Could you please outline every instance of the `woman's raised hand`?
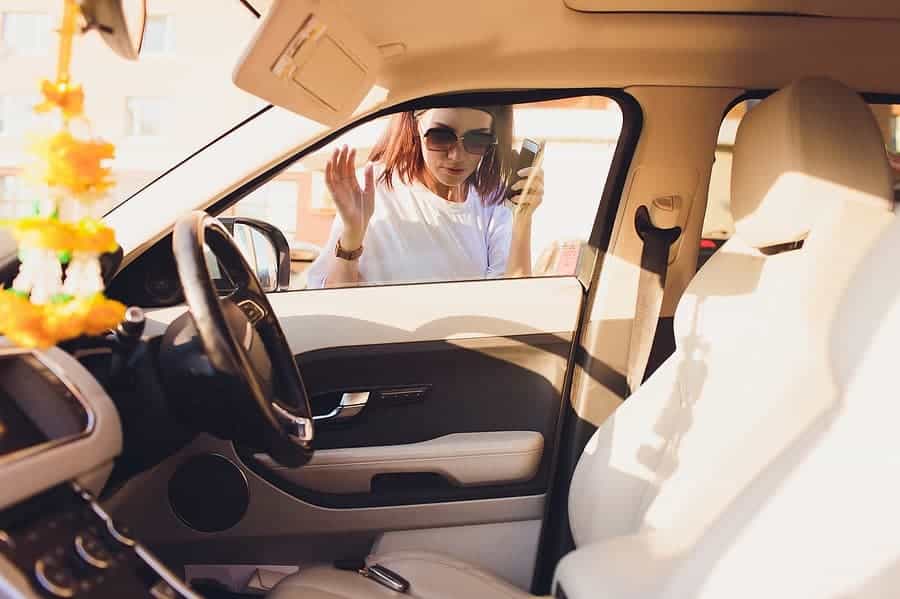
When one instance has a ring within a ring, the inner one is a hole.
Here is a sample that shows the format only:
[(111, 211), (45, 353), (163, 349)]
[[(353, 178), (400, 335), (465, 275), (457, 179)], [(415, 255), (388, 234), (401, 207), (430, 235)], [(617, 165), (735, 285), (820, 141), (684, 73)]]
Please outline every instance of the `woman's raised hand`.
[(374, 181), (373, 164), (368, 164), (364, 171), (364, 186), (361, 188), (357, 179), (355, 169), (356, 150), (344, 146), (335, 150), (326, 165), (325, 174), (326, 182), (344, 226), (340, 241), (342, 247), (351, 251), (362, 246), (368, 224), (374, 210)]

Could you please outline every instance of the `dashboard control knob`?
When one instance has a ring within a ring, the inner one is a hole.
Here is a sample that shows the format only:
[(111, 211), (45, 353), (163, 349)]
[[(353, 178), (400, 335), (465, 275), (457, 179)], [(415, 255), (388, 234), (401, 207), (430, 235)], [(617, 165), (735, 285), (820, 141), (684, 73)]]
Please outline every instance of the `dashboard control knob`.
[(71, 571), (52, 557), (46, 557), (40, 559), (35, 563), (34, 570), (35, 577), (40, 585), (48, 592), (58, 597), (67, 598), (73, 597), (75, 593), (76, 581)]
[(154, 599), (178, 599), (179, 595), (165, 580), (159, 580), (150, 590), (150, 596)]
[(99, 569), (105, 569), (109, 567), (112, 559), (112, 555), (109, 550), (100, 539), (95, 536), (88, 533), (84, 533), (76, 535), (74, 543), (76, 553), (83, 561), (92, 566)]

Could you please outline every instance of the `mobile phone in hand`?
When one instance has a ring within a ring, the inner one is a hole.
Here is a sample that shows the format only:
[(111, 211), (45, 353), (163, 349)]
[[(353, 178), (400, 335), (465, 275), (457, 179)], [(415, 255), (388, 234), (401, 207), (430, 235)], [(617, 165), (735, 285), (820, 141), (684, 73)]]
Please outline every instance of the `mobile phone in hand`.
[(505, 197), (508, 200), (523, 190), (513, 190), (512, 187), (524, 178), (518, 175), (518, 171), (524, 168), (531, 167), (540, 167), (543, 157), (545, 142), (538, 142), (529, 138), (524, 138), (517, 162), (512, 173)]

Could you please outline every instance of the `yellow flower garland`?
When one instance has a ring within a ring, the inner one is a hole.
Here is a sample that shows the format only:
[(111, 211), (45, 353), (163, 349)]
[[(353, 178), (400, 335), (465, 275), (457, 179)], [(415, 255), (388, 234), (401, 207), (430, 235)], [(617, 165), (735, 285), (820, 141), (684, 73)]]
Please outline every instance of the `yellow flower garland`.
[(114, 231), (100, 221), (86, 218), (74, 223), (62, 221), (49, 217), (26, 217), (11, 221), (0, 221), (0, 225), (10, 229), (14, 237), (21, 247), (42, 248), (62, 252), (70, 252), (79, 251), (97, 253), (103, 253), (115, 251), (117, 247)]
[(80, 85), (72, 85), (66, 82), (52, 82), (44, 79), (41, 84), (41, 92), (44, 98), (43, 102), (35, 107), (35, 112), (40, 113), (50, 112), (54, 109), (59, 109), (66, 120), (83, 116), (84, 93)]
[[(87, 203), (99, 198), (112, 187), (111, 169), (103, 164), (115, 155), (114, 145), (101, 140), (76, 138), (68, 129), (69, 120), (83, 117), (84, 94), (81, 86), (72, 84), (69, 79), (72, 39), (76, 32), (80, 11), (76, 0), (64, 0), (63, 22), (59, 30), (60, 42), (56, 82), (42, 81), (40, 88), (45, 101), (35, 107), (36, 114), (59, 110), (63, 120), (63, 129), (34, 143), (30, 150), (41, 162), (31, 171), (34, 178), (51, 189), (51, 209), (48, 213), (12, 220), (0, 221), (0, 226), (10, 229), (20, 248), (22, 267), (11, 289), (0, 291), (0, 331), (20, 346), (42, 348), (83, 335), (98, 335), (114, 327), (124, 318), (125, 305), (103, 296), (98, 255), (118, 249), (113, 230), (97, 219), (87, 218), (72, 222), (59, 219), (59, 201), (68, 198)], [(65, 273), (65, 283), (61, 278), (61, 265), (74, 255), (78, 265)], [(65, 290), (85, 295), (67, 295)]]
[(40, 166), (34, 170), (33, 177), (50, 187), (62, 188), (78, 199), (89, 200), (98, 197), (108, 191), (113, 184), (109, 168), (102, 165), (102, 161), (114, 158), (114, 146), (107, 142), (77, 139), (68, 131), (64, 130), (40, 140), (32, 146), (32, 153), (41, 159)]
[(10, 289), (0, 293), (0, 328), (8, 338), (20, 346), (32, 348), (44, 348), (52, 346), (62, 340), (76, 337), (83, 334), (96, 335), (114, 327), (124, 318), (125, 306), (119, 302), (105, 298), (102, 294), (81, 298), (64, 298), (60, 301), (43, 304), (34, 304)]

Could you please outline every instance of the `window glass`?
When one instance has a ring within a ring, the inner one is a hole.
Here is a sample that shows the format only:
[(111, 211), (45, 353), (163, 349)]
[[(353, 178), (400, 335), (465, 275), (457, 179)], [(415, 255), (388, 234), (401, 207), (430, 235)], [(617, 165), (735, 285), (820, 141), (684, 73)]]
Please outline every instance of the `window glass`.
[(163, 135), (167, 118), (168, 104), (164, 98), (154, 97), (130, 97), (126, 99), (127, 123), (127, 135), (135, 137), (154, 137)]
[(0, 96), (0, 136), (21, 136), (35, 125), (37, 120), (32, 110), (34, 106), (40, 102), (39, 95), (9, 94)]
[(167, 14), (163, 15), (148, 15), (145, 25), (144, 36), (142, 42), (140, 53), (142, 57), (153, 56), (173, 55), (175, 51), (175, 19), (173, 15)]
[[(225, 214), (263, 219), (284, 231), (292, 247), (292, 289), (473, 279), (510, 276), (572, 276), (591, 230), (622, 126), (622, 112), (614, 101), (604, 97), (590, 96), (498, 107), (440, 109), (383, 117), (358, 126), (327, 146), (298, 160), (273, 180), (240, 201)], [(348, 234), (363, 251), (357, 260), (341, 261), (335, 254), (338, 239), (345, 251), (348, 231), (341, 217), (341, 195), (351, 183), (349, 176), (330, 186), (325, 173), (335, 150), (346, 146), (355, 150), (355, 162), (344, 169), (353, 175), (361, 198), (367, 164), (373, 164), (373, 214), (366, 225)], [(518, 151), (532, 142), (543, 145), (540, 168), (528, 183), (529, 195), (517, 207), (519, 188), (506, 200), (507, 178), (492, 175), (490, 165), (506, 153), (510, 165), (518, 159), (509, 150)], [(348, 278), (335, 277), (334, 266), (348, 262), (357, 270)], [(539, 203), (530, 216), (528, 204)]]
[(13, 55), (28, 56), (39, 56), (49, 54), (51, 30), (49, 14), (39, 12), (2, 12), (0, 16), (2, 20), (2, 34), (3, 50)]
[[(94, 206), (100, 216), (189, 155), (260, 109), (263, 102), (235, 87), (231, 77), (234, 66), (260, 22), (243, 3), (217, 0), (147, 0), (149, 17), (140, 61), (126, 61), (109, 49), (95, 30), (76, 37), (73, 43), (71, 79), (84, 87), (86, 116), (90, 119), (90, 126), (73, 122), (73, 131), (82, 135), (87, 130), (115, 144), (116, 154), (110, 165), (115, 184), (109, 195)], [(55, 77), (59, 28), (63, 3), (57, 0), (0, 0), (0, 169), (0, 174), (25, 175), (33, 158), (28, 151), (30, 134), (56, 130), (55, 115), (34, 116), (30, 108), (39, 103), (40, 81)], [(156, 59), (177, 54), (177, 60)], [(0, 212), (10, 212), (1, 205)]]
[[(736, 133), (743, 116), (761, 100), (752, 99), (740, 102), (727, 113), (720, 128), (714, 164), (712, 169), (707, 207), (703, 225), (698, 267), (703, 265), (708, 258), (734, 233), (734, 224), (730, 208), (730, 182), (733, 150)], [(888, 158), (894, 168), (895, 178), (895, 197), (900, 201), (900, 104), (869, 104), (882, 133)]]

